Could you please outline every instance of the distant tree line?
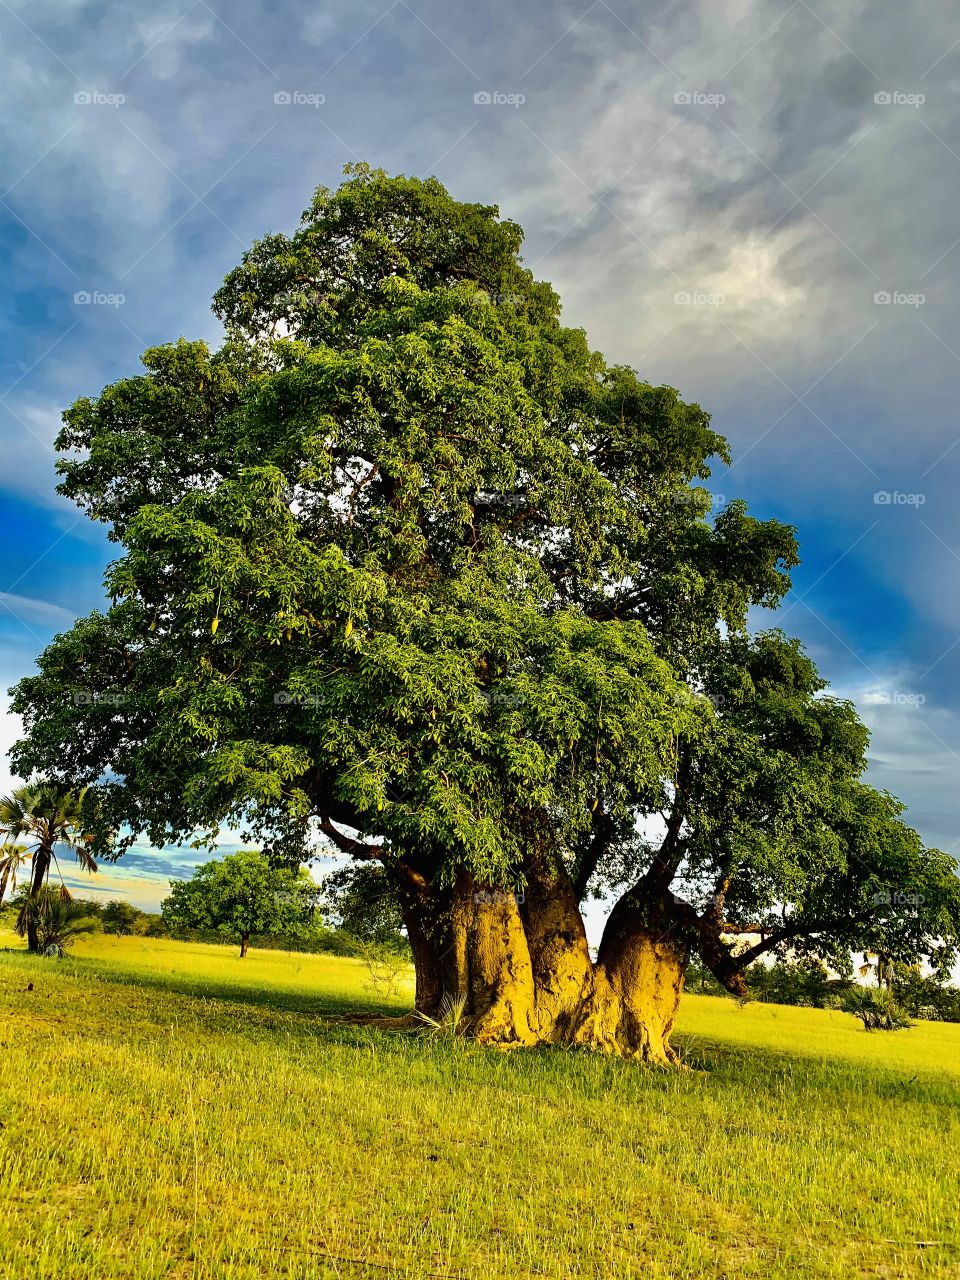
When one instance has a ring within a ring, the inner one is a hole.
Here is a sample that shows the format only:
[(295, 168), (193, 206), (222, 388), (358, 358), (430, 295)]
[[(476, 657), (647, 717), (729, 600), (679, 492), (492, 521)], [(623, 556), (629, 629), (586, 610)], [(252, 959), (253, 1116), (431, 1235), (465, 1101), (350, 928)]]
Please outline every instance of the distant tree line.
[[(866, 987), (846, 977), (831, 977), (826, 967), (814, 958), (794, 962), (779, 961), (771, 965), (754, 964), (746, 972), (748, 999), (791, 1006), (846, 1010), (862, 1017), (861, 1007), (879, 992), (877, 987)], [(960, 1023), (960, 988), (950, 982), (945, 975), (923, 974), (917, 965), (894, 963), (887, 968), (881, 999), (872, 1003), (889, 1005), (909, 1018)], [(695, 961), (688, 969), (686, 990), (698, 994), (730, 996), (705, 965)]]
[[(259, 882), (260, 901), (254, 901), (246, 945), (256, 948), (359, 957), (368, 961), (372, 953), (408, 956), (410, 947), (402, 933), (400, 915), (374, 868), (350, 868), (327, 877), (310, 895), (306, 910), (294, 911), (289, 901), (264, 906), (263, 892), (277, 889)], [(66, 895), (64, 900), (74, 926), (69, 937), (92, 933), (222, 944), (227, 938), (243, 938), (242, 913), (236, 900), (241, 886), (250, 900), (250, 863), (260, 873), (262, 856), (249, 851), (200, 866), (190, 880), (171, 882), (172, 891), (159, 914), (145, 911), (124, 900), (107, 901)], [(26, 885), (0, 908), (0, 927), (15, 929), (31, 889)], [(246, 884), (238, 887), (237, 874), (247, 864)], [(51, 900), (58, 898), (59, 889), (48, 890)], [(229, 876), (228, 893), (223, 884)]]

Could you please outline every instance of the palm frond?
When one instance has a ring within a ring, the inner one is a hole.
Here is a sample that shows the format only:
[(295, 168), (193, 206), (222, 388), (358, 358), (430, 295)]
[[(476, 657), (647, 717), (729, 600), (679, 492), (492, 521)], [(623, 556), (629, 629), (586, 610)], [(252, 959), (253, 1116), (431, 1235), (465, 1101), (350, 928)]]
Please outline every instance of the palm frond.
[(83, 869), (92, 874), (98, 872), (98, 865), (93, 857), (86, 848), (79, 846), (75, 846), (74, 851), (77, 861)]

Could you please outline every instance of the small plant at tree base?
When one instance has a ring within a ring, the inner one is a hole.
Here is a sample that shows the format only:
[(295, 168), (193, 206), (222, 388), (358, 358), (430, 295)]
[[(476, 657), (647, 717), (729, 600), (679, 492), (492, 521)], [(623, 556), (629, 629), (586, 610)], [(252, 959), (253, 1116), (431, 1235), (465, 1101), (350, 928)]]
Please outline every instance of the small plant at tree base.
[(427, 1034), (434, 1038), (453, 1038), (464, 1034), (468, 1020), (466, 1016), (467, 999), (463, 996), (455, 997), (445, 995), (435, 1017), (421, 1011), (417, 1011), (417, 1016)]
[(876, 989), (860, 989), (851, 992), (847, 1000), (846, 1009), (860, 1020), (867, 1031), (881, 1030), (892, 1031), (910, 1028), (912, 1024), (904, 1011), (897, 1005), (889, 991)]

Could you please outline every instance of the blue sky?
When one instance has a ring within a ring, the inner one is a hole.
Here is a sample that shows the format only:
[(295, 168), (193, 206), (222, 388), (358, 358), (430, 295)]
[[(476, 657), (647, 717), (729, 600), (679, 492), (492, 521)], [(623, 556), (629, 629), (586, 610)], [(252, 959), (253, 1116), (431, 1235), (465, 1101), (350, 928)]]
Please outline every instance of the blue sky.
[[(912, 820), (929, 842), (960, 852), (955, 783), (960, 757), (960, 434), (956, 388), (960, 371), (960, 12), (948, 3), (738, 0), (549, 2), (360, 0), (350, 3), (159, 0), (147, 9), (121, 0), (3, 0), (0, 27), (6, 55), (0, 243), (4, 297), (0, 362), (0, 687), (26, 673), (51, 635), (102, 601), (101, 575), (111, 553), (101, 531), (54, 494), (52, 441), (64, 406), (135, 370), (144, 347), (183, 335), (218, 340), (208, 300), (246, 245), (269, 230), (291, 230), (317, 184), (336, 185), (343, 163), (360, 158), (393, 171), (437, 175), (457, 197), (496, 203), (526, 228), (526, 262), (562, 293), (567, 323), (585, 326), (595, 346), (706, 406), (733, 447), (733, 468), (717, 467), (712, 489), (798, 525), (803, 559), (781, 623), (805, 641), (838, 691), (854, 698), (873, 731), (871, 778), (908, 801)], [(169, 878), (194, 865), (194, 851), (137, 852), (98, 877), (99, 888), (154, 907)], [(1, 747), (17, 736), (12, 716), (0, 717)]]

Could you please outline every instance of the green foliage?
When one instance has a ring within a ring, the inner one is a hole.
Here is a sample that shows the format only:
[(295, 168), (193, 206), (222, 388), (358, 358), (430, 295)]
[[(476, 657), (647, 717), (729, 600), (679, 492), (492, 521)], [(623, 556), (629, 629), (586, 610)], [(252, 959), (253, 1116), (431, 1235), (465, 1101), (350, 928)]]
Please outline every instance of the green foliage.
[(951, 1022), (960, 1022), (960, 988), (936, 973), (923, 975), (917, 965), (895, 964), (893, 968), (891, 989), (896, 1003), (912, 1017), (928, 1020)]
[(855, 987), (847, 996), (844, 1007), (861, 1021), (866, 1031), (881, 1030), (892, 1031), (906, 1029), (912, 1025), (905, 1011), (898, 1005), (892, 992), (882, 988), (871, 988)]
[(161, 914), (164, 922), (174, 935), (183, 930), (211, 931), (235, 939), (249, 939), (251, 935), (278, 934), (294, 936), (308, 931), (318, 904), (319, 888), (304, 868), (297, 874), (288, 868), (274, 865), (262, 852), (247, 850), (199, 865), (189, 881), (171, 881), (171, 893), (162, 903)]
[(848, 981), (830, 978), (825, 965), (815, 958), (808, 958), (796, 963), (779, 960), (769, 967), (759, 964), (750, 969), (747, 979), (751, 997), (760, 1001), (805, 1007), (826, 1008), (839, 1007), (850, 985)]
[[(918, 834), (902, 820), (903, 804), (863, 782), (868, 734), (851, 703), (825, 694), (825, 683), (799, 643), (774, 630), (752, 636), (728, 634), (700, 651), (697, 691), (686, 695), (709, 708), (711, 729), (681, 747), (669, 798), (664, 795), (664, 808), (683, 820), (672, 867), (678, 874), (677, 893), (706, 919), (762, 935), (754, 945), (718, 966), (720, 978), (765, 954), (826, 962), (840, 974), (850, 972), (850, 950), (871, 950), (906, 963), (926, 955), (936, 967), (950, 967), (960, 940), (960, 886), (955, 859), (925, 847)], [(629, 879), (635, 854), (601, 868), (610, 878)]]
[(347, 865), (324, 877), (322, 881), (326, 912), (338, 922), (338, 927), (362, 942), (406, 950), (402, 917), (395, 895), (383, 867), (369, 864)]
[(96, 785), (104, 820), (161, 843), (243, 820), (294, 864), (308, 840), (307, 814), (323, 810), (402, 850), (432, 848), (445, 875), (464, 864), (488, 880), (513, 876), (531, 811), (551, 814), (559, 847), (574, 839), (603, 790), (623, 810), (631, 795), (648, 793), (669, 765), (679, 733), (695, 733), (703, 717), (682, 701), (676, 672), (697, 640), (783, 594), (796, 549), (789, 529), (751, 520), (738, 503), (711, 521), (703, 489), (710, 455), (727, 451), (703, 410), (590, 352), (582, 333), (561, 326), (556, 296), (519, 264), (520, 230), (490, 207), (456, 203), (437, 182), (392, 177), (358, 166), (336, 194), (320, 190), (298, 233), (255, 244), (216, 299), (229, 336), (219, 353), (186, 341), (145, 353), (146, 375), (119, 382), (65, 413), (61, 491), (109, 526), (126, 550), (108, 574), (111, 609), (81, 621), (40, 658), (41, 674), (21, 683), (14, 700), (29, 728), (15, 755), (21, 769), (44, 763)]
[(104, 905), (100, 915), (104, 932), (124, 936), (134, 935), (139, 936), (145, 935), (156, 917), (145, 912), (124, 901), (111, 901)]
[[(797, 961), (779, 959), (769, 965), (759, 961), (750, 966), (745, 975), (748, 1000), (789, 1006), (831, 1009), (840, 1008), (852, 984), (848, 979), (830, 977), (825, 965), (813, 956)], [(685, 989), (698, 994), (725, 996), (729, 994), (699, 957), (693, 957), (688, 967)]]
[(44, 886), (33, 897), (24, 890), (15, 904), (17, 911), (15, 929), (21, 937), (26, 936), (31, 926), (36, 930), (39, 954), (61, 958), (79, 937), (97, 931), (97, 920), (88, 913), (85, 903), (74, 902), (66, 889)]

